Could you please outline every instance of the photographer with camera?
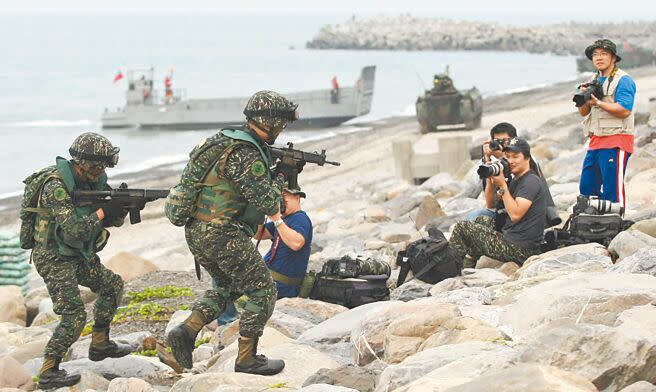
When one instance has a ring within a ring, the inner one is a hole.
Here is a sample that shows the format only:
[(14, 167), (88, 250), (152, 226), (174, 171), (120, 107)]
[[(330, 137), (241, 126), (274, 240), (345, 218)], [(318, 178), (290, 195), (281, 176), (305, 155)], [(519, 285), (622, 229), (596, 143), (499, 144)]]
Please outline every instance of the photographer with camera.
[(622, 59), (617, 54), (616, 45), (608, 39), (601, 39), (586, 48), (585, 54), (592, 62), (597, 71), (592, 81), (580, 86), (580, 91), (573, 98), (581, 116), (586, 117), (583, 123), (585, 136), (590, 138), (587, 153), (583, 163), (580, 181), (580, 194), (587, 196), (599, 196), (603, 199), (620, 204), (623, 210), (625, 206), (624, 176), (628, 159), (633, 152), (634, 142), (634, 119), (633, 108), (636, 90), (635, 82), (627, 73), (616, 66)]
[[(517, 137), (517, 133), (516, 129), (512, 124), (505, 122), (500, 122), (490, 129), (490, 140), (483, 143), (482, 146), (483, 155), (480, 164), (483, 165), (498, 161), (504, 157), (503, 148), (512, 138)], [(466, 219), (473, 222), (477, 217), (482, 216), (494, 217), (497, 200), (496, 194), (497, 188), (493, 185), (490, 177), (481, 179), (485, 196), (486, 208), (474, 210), (467, 215)]]
[[(503, 262), (513, 261), (521, 265), (529, 256), (539, 253), (544, 231), (547, 225), (547, 208), (548, 190), (537, 172), (537, 166), (531, 157), (529, 144), (524, 139), (512, 138), (504, 150), (508, 162), (485, 166), (479, 168), (481, 176), (491, 176), (491, 182), (498, 190), (505, 212), (498, 211), (494, 219), (481, 215), (474, 221), (461, 221), (455, 225), (449, 243), (464, 256), (468, 254), (474, 260), (484, 255), (491, 257)], [(512, 174), (513, 179), (508, 185), (506, 177), (506, 166)], [(488, 166), (491, 173), (482, 173)]]

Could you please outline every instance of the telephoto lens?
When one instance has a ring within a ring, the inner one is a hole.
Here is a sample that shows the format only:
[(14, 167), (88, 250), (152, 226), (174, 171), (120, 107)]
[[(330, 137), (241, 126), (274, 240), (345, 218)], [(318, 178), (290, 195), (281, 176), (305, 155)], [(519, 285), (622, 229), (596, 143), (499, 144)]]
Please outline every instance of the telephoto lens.
[(590, 196), (589, 203), (590, 207), (597, 211), (595, 212), (600, 215), (605, 214), (621, 214), (622, 206), (618, 203), (614, 203), (608, 200), (602, 199), (595, 196)]
[(478, 169), (477, 168), (477, 173), (481, 179), (485, 179), (494, 176), (498, 175), (503, 172), (506, 177), (510, 177), (510, 169), (508, 163), (504, 158), (500, 160), (480, 165)]

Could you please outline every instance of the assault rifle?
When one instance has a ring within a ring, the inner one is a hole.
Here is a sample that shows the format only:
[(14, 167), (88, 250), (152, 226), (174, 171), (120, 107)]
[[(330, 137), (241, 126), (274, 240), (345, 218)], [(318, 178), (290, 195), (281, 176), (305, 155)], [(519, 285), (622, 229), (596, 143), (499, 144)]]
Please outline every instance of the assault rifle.
[(339, 162), (326, 160), (325, 150), (322, 150), (321, 153), (313, 152), (307, 152), (294, 149), (293, 142), (288, 142), (286, 147), (280, 148), (268, 146), (268, 148), (272, 159), (272, 163), (275, 164), (275, 173), (283, 173), (287, 179), (289, 188), (298, 188), (298, 175), (303, 169), (306, 163), (313, 163), (323, 167), (326, 164), (340, 166)]
[(118, 188), (102, 191), (80, 190), (75, 190), (72, 195), (73, 203), (78, 206), (91, 206), (100, 208), (104, 205), (112, 203), (120, 205), (125, 210), (129, 212), (131, 225), (141, 222), (141, 217), (140, 213), (144, 208), (146, 203), (167, 197), (170, 190), (148, 189), (129, 189), (126, 183), (122, 183)]

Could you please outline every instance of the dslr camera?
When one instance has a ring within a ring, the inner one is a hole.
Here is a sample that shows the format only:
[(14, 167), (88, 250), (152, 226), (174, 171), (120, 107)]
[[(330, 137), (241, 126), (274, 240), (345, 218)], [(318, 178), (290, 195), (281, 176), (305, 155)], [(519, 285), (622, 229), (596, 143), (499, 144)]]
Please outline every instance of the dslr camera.
[(572, 100), (575, 104), (576, 107), (581, 107), (592, 98), (592, 94), (600, 100), (604, 95), (602, 85), (595, 79), (590, 82), (581, 84), (580, 87), (585, 87), (585, 90), (574, 95)]
[[(481, 179), (485, 179), (503, 173), (506, 178), (510, 178), (511, 174), (510, 168), (508, 162), (505, 158), (503, 158), (489, 163), (481, 164), (478, 169), (477, 173)], [(490, 148), (492, 148), (492, 143), (490, 143)]]
[(622, 215), (622, 206), (618, 203), (614, 203), (608, 200), (602, 199), (596, 196), (592, 196), (578, 195), (576, 204), (573, 207), (573, 211), (574, 215), (585, 214), (593, 215), (616, 214)]

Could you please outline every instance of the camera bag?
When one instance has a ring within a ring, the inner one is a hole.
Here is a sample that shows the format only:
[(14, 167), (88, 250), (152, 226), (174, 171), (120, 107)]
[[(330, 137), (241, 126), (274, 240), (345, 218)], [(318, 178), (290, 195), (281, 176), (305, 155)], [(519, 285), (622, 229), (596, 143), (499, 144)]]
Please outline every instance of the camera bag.
[(369, 303), (373, 302), (389, 300), (389, 296), (390, 292), (387, 286), (388, 275), (366, 275), (355, 278), (341, 278), (337, 276), (328, 276), (319, 274), (316, 278), (309, 298), (342, 305), (348, 308), (352, 308)]
[(387, 286), (387, 281), (391, 273), (391, 268), (387, 262), (370, 258), (344, 256), (338, 259), (330, 259), (325, 262), (320, 273), (316, 275), (310, 294), (310, 298), (323, 301), (342, 305), (351, 308), (373, 302), (388, 300), (390, 292)]
[(569, 229), (571, 235), (580, 239), (593, 242), (599, 242), (603, 244), (608, 244), (623, 228), (622, 219), (619, 214), (606, 214), (602, 215), (582, 214), (572, 216)]

